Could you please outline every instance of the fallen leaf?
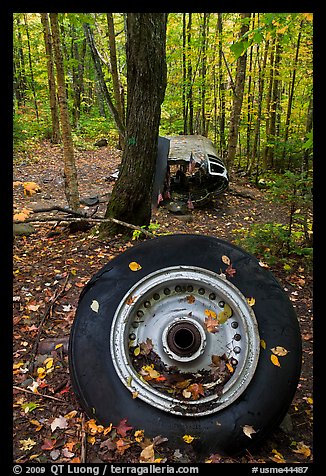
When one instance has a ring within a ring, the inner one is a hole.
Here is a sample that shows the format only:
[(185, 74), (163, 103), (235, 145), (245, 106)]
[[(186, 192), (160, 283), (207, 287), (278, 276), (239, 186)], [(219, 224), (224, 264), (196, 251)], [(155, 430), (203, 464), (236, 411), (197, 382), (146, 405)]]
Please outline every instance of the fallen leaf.
[(130, 262), (129, 265), (130, 270), (133, 271), (137, 271), (141, 269), (142, 269), (141, 265), (136, 262)]
[(259, 265), (264, 268), (269, 268), (269, 265), (261, 261), (259, 261)]
[(306, 458), (310, 457), (311, 455), (311, 451), (310, 447), (306, 445), (305, 445), (302, 441), (297, 444), (297, 448), (292, 450), (294, 452), (298, 454), (302, 455)]
[(255, 298), (253, 297), (248, 297), (247, 300), (248, 305), (252, 307), (255, 303)]
[(195, 437), (187, 434), (182, 437), (184, 441), (188, 444), (192, 443), (192, 442), (195, 438)]
[(95, 435), (97, 433), (98, 429), (98, 427), (96, 423), (95, 419), (90, 419), (92, 420), (88, 420), (85, 424), (85, 431), (91, 435)]
[(250, 425), (246, 425), (241, 428), (243, 428), (243, 432), (247, 437), (252, 438), (252, 434), (256, 433), (256, 429), (255, 431), (254, 428)]
[(272, 453), (276, 456), (268, 457), (275, 462), (280, 463), (286, 463), (286, 462), (282, 454), (280, 453), (275, 449), (274, 450), (273, 448)]
[(266, 349), (266, 344), (265, 340), (261, 339), (260, 342), (261, 347), (264, 349)]
[(124, 441), (121, 437), (116, 443), (116, 447), (117, 451), (119, 451), (122, 455), (126, 449), (127, 450), (131, 446), (130, 442), (128, 442)]
[(225, 303), (223, 311), (219, 312), (217, 316), (219, 324), (223, 324), (232, 316), (233, 312), (230, 306), (226, 303)]
[(230, 265), (231, 263), (230, 258), (228, 256), (224, 255), (221, 257), (222, 262), (225, 264)]
[(143, 440), (144, 436), (144, 430), (137, 430), (134, 434), (135, 439), (137, 442), (141, 442)]
[(64, 414), (64, 418), (69, 419), (74, 418), (76, 416), (77, 412), (76, 410), (73, 410), (70, 412), (65, 415)]
[(55, 446), (57, 440), (55, 439), (53, 439), (45, 438), (42, 446), (41, 447), (42, 450), (52, 450)]
[(68, 448), (67, 449), (66, 447), (62, 449), (62, 456), (66, 458), (72, 458), (74, 455), (74, 453), (69, 451)]
[(32, 424), (37, 427), (35, 429), (36, 432), (40, 431), (43, 427), (43, 423), (42, 425), (38, 420), (31, 419), (30, 422)]
[(215, 319), (217, 318), (217, 314), (214, 311), (207, 309), (206, 308), (204, 312), (207, 317)]
[(195, 301), (195, 297), (192, 295), (188, 295), (190, 296), (186, 296), (188, 297), (186, 298), (189, 304), (193, 304)]
[(32, 411), (40, 406), (40, 404), (33, 402), (29, 402), (27, 403), (23, 403), (21, 406), (25, 413), (27, 413), (32, 412)]
[(41, 187), (40, 189), (39, 185), (34, 182), (25, 182), (23, 183), (24, 191), (24, 195), (27, 196), (31, 196), (36, 193), (39, 192), (41, 192)]
[(194, 400), (197, 400), (201, 397), (199, 396), (204, 396), (204, 390), (202, 384), (194, 383), (187, 388), (187, 390), (192, 393), (191, 394)]
[(60, 450), (53, 450), (50, 452), (50, 456), (53, 461), (54, 461), (58, 459), (60, 455)]
[(154, 445), (152, 444), (144, 448), (140, 454), (140, 461), (150, 463), (150, 462), (154, 462)]
[(270, 358), (272, 362), (275, 366), (281, 367), (278, 357), (276, 355), (272, 354)]
[(93, 299), (91, 306), (90, 306), (93, 311), (97, 313), (98, 313), (99, 309), (99, 305), (98, 301), (94, 300)]
[(278, 356), (283, 356), (287, 355), (288, 351), (288, 349), (287, 351), (284, 347), (278, 346), (271, 349), (272, 353)]
[(19, 441), (21, 444), (20, 449), (26, 451), (27, 451), (33, 448), (37, 443), (33, 440), (30, 438), (23, 440), (19, 440)]
[(147, 341), (140, 344), (140, 350), (142, 355), (148, 355), (151, 351), (153, 348), (153, 344), (151, 339), (149, 338), (148, 338), (145, 340)]
[(207, 331), (214, 334), (214, 333), (218, 332), (219, 321), (211, 317), (206, 317), (204, 323), (207, 329)]
[(56, 428), (63, 429), (64, 429), (68, 427), (68, 423), (64, 416), (62, 416), (60, 415), (59, 417), (55, 418), (52, 422), (50, 426), (51, 427), (51, 431), (54, 432)]
[(225, 270), (225, 272), (228, 276), (233, 277), (236, 273), (236, 269), (233, 268), (231, 263)]
[(124, 438), (129, 430), (131, 430), (134, 428), (131, 426), (127, 425), (127, 418), (124, 418), (126, 419), (122, 419), (119, 423), (118, 426), (115, 427), (118, 434)]

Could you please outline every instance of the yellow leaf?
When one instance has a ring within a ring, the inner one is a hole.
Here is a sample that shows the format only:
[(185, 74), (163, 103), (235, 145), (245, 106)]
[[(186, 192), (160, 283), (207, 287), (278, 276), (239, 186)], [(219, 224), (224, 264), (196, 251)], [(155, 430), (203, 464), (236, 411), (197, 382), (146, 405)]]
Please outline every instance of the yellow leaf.
[(261, 338), (260, 343), (261, 347), (264, 349), (266, 349), (266, 342), (262, 339)]
[(306, 20), (311, 22), (313, 19), (313, 14), (311, 13), (303, 13), (303, 15), (306, 19)]
[(89, 444), (94, 445), (96, 440), (95, 436), (88, 436), (87, 439), (88, 443), (91, 443)]
[(214, 311), (206, 309), (205, 310), (204, 312), (207, 317), (211, 317), (211, 318), (215, 319), (217, 318), (217, 314)]
[(26, 451), (28, 451), (33, 448), (33, 446), (37, 444), (35, 441), (30, 438), (24, 440), (20, 440), (18, 441), (22, 444), (21, 445), (20, 449)]
[(73, 410), (70, 412), (65, 415), (64, 414), (64, 418), (69, 419), (74, 418), (76, 416), (77, 412), (76, 410)]
[(285, 348), (280, 346), (277, 346), (271, 349), (271, 350), (275, 355), (280, 356), (285, 356), (288, 352)]
[(217, 315), (219, 323), (222, 324), (226, 322), (226, 320), (232, 316), (233, 312), (230, 306), (226, 303), (225, 303), (223, 311), (222, 311)]
[(147, 462), (153, 462), (154, 460), (154, 444), (151, 444), (143, 449), (140, 455), (140, 461)]
[(253, 306), (255, 303), (255, 298), (253, 297), (248, 297), (247, 300), (247, 302), (249, 306)]
[(271, 457), (269, 457), (269, 458), (278, 463), (284, 463), (286, 462), (282, 454), (277, 451), (278, 450), (273, 449), (272, 452), (275, 456)]
[(298, 454), (300, 454), (307, 458), (310, 456), (311, 456), (311, 451), (310, 447), (305, 445), (303, 442), (299, 442), (297, 445), (297, 449), (293, 449), (292, 451)]
[(228, 265), (232, 264), (231, 263), (230, 258), (228, 256), (224, 255), (221, 257), (222, 262)]
[(104, 428), (103, 435), (105, 436), (109, 433), (111, 432), (113, 424), (112, 426), (112, 423), (110, 423), (110, 425), (108, 427)]
[(31, 196), (36, 193), (41, 191), (41, 189), (38, 184), (37, 184), (34, 182), (25, 182), (23, 183), (24, 189), (24, 195), (27, 196)]
[(59, 345), (58, 343), (55, 347), (55, 350), (57, 350), (57, 349), (62, 347), (63, 345), (61, 342)]
[(234, 367), (233, 369), (232, 365), (227, 362), (226, 365), (229, 371), (232, 373), (234, 372)]
[(46, 358), (44, 362), (46, 369), (50, 369), (53, 365), (53, 358)]
[(45, 378), (46, 374), (46, 372), (44, 368), (43, 367), (39, 367), (37, 370), (37, 373), (38, 377), (42, 379)]
[(135, 348), (134, 353), (135, 356), (138, 356), (140, 352), (140, 346), (139, 346)]
[(134, 434), (135, 439), (137, 442), (141, 442), (143, 440), (144, 436), (144, 430), (137, 430)]
[(31, 423), (36, 426), (35, 430), (36, 432), (40, 431), (43, 427), (43, 425), (37, 420), (32, 419), (31, 421), (30, 419), (30, 423)]
[(272, 354), (270, 358), (272, 362), (275, 366), (281, 367), (278, 357), (276, 355)]
[(13, 184), (14, 188), (16, 186), (22, 185), (24, 183), (20, 181), (14, 181)]
[(90, 419), (92, 420), (87, 421), (85, 425), (85, 431), (91, 435), (95, 435), (97, 433), (98, 429), (95, 419)]
[(133, 271), (137, 271), (141, 269), (142, 269), (141, 265), (136, 262), (130, 262), (129, 265), (130, 270)]
[(185, 435), (182, 437), (185, 442), (189, 444), (195, 439), (195, 437), (185, 434), (187, 435)]

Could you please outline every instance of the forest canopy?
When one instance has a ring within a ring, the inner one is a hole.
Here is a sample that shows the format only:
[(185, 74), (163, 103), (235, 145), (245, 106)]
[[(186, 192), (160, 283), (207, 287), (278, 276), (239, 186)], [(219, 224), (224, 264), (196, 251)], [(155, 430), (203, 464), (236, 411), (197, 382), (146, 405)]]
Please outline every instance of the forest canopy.
[[(243, 94), (236, 142), (235, 167), (258, 177), (265, 171), (273, 170), (282, 173), (287, 170), (309, 172), (312, 167), (312, 118), (313, 68), (312, 13), (169, 13), (167, 25), (166, 56), (168, 70), (167, 86), (161, 114), (160, 134), (201, 134), (209, 137), (214, 141), (221, 156), (228, 160), (228, 146), (234, 101), (237, 97), (236, 86), (238, 61), (245, 56)], [(99, 137), (105, 137), (115, 146), (120, 135), (110, 107), (103, 94), (101, 83), (85, 33), (85, 23), (90, 26), (108, 92), (119, 118), (124, 124), (127, 85), (126, 79), (125, 19), (124, 13), (58, 13), (62, 45), (66, 90), (74, 147), (88, 148)], [(14, 147), (20, 150), (30, 148), (35, 141), (47, 139), (58, 141), (58, 133), (54, 134), (51, 116), (46, 45), (40, 13), (15, 13), (13, 17), (14, 101)], [(116, 65), (112, 59), (113, 46), (115, 51)], [(241, 29), (245, 24), (245, 33), (241, 36)]]

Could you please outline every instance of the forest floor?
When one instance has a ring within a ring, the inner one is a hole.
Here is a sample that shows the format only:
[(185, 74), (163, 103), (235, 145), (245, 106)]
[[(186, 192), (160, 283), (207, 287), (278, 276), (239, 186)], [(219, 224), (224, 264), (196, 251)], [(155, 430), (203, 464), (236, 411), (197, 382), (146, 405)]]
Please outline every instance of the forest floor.
[[(13, 248), (14, 270), (13, 295), (13, 344), (14, 348), (13, 393), (14, 459), (16, 463), (31, 462), (35, 463), (124, 462), (133, 463), (154, 461), (152, 441), (140, 432), (141, 428), (129, 428), (123, 421), (115, 427), (104, 429), (84, 414), (71, 388), (67, 353), (69, 332), (74, 318), (80, 292), (92, 275), (111, 259), (136, 243), (131, 240), (127, 241), (120, 235), (105, 241), (99, 239), (93, 229), (71, 234), (62, 226), (54, 227), (53, 223), (34, 223), (36, 232), (27, 237), (15, 236)], [(158, 463), (198, 463), (202, 462), (245, 463), (312, 463), (313, 417), (313, 351), (312, 274), (298, 260), (288, 272), (280, 264), (270, 268), (290, 298), (298, 316), (303, 341), (303, 363), (300, 381), (286, 420), (261, 446), (237, 458), (223, 457), (217, 454), (202, 459), (191, 450), (184, 452), (177, 448), (170, 448), (168, 441), (155, 441), (155, 458)], [(234, 243), (235, 230), (248, 227), (253, 223), (284, 222), (286, 216), (282, 204), (271, 204), (266, 193), (250, 184), (243, 178), (234, 178), (228, 191), (210, 208), (191, 211), (191, 218), (186, 220), (160, 207), (152, 218), (158, 225), (157, 233), (197, 233), (219, 237)], [(63, 175), (62, 148), (43, 141), (28, 154), (16, 154), (13, 175), (14, 181), (36, 182), (42, 190), (30, 197), (24, 196), (22, 186), (14, 186), (14, 210), (48, 208), (54, 205), (66, 206)], [(117, 169), (120, 159), (120, 151), (109, 147), (94, 150), (75, 150), (81, 199), (96, 195), (101, 197), (96, 215), (103, 216), (113, 183), (104, 179)], [(45, 213), (38, 213), (36, 217), (44, 217)]]

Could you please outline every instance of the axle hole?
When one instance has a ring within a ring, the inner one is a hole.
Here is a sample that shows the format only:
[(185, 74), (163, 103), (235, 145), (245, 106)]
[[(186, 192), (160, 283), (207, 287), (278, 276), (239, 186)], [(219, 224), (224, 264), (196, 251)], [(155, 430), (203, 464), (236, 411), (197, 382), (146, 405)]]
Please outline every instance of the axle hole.
[(186, 328), (181, 328), (176, 331), (174, 335), (174, 343), (179, 349), (186, 350), (190, 348), (194, 343), (195, 337), (192, 331)]

